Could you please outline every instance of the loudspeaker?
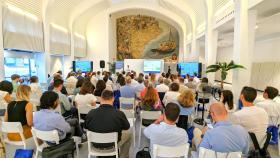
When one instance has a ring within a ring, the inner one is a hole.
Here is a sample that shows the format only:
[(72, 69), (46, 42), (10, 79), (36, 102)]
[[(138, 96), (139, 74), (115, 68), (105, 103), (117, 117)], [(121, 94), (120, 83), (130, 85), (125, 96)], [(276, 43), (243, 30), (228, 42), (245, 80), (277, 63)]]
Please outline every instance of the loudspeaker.
[(100, 68), (105, 68), (105, 61), (104, 60), (100, 60)]

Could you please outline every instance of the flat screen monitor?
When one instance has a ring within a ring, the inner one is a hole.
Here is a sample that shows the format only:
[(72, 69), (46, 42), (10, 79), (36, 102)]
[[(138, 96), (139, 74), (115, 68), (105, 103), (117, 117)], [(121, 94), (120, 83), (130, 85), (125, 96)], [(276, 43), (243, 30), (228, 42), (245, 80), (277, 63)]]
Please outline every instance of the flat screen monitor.
[(80, 71), (84, 73), (87, 72), (89, 72), (93, 70), (93, 62), (91, 61), (73, 61), (73, 71), (76, 71), (74, 72)]
[(124, 62), (122, 61), (116, 61), (115, 66), (116, 69), (123, 69), (124, 67)]
[(188, 73), (190, 76), (194, 76), (195, 72), (197, 75), (197, 77), (201, 78), (202, 65), (201, 63), (193, 62), (190, 62), (186, 63), (179, 63), (178, 65), (178, 69), (181, 69), (181, 74), (182, 76), (186, 76)]
[(162, 60), (144, 60), (144, 72), (147, 73), (160, 73), (162, 69)]

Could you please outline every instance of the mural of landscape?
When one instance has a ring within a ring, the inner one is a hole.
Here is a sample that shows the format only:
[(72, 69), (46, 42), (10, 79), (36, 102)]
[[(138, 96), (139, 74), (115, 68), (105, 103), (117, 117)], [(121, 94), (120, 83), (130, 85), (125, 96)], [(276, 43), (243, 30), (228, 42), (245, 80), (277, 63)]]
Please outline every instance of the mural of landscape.
[(179, 53), (179, 35), (177, 30), (172, 26), (161, 20), (157, 19), (153, 17), (141, 15), (133, 15), (129, 16), (125, 16), (117, 19), (117, 60), (130, 59), (163, 59), (166, 61), (176, 61)]

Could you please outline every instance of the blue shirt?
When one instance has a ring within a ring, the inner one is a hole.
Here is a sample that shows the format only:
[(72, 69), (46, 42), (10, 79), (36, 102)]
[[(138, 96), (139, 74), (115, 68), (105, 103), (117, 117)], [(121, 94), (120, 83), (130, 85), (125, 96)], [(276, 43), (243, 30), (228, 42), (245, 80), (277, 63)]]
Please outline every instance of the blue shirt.
[(243, 154), (247, 154), (249, 150), (249, 135), (247, 131), (242, 127), (239, 125), (233, 125), (229, 122), (227, 121), (223, 121), (225, 122), (218, 122), (215, 124), (213, 129), (211, 129), (207, 130), (199, 147), (201, 147), (212, 150), (218, 152), (240, 152), (240, 150)]
[(130, 85), (124, 85), (126, 86), (122, 86), (120, 89), (121, 98), (122, 97), (129, 98), (135, 98), (135, 93), (136, 95), (135, 89), (136, 88)]
[(180, 110), (180, 115), (188, 116), (192, 114), (194, 110), (194, 107), (187, 108), (182, 106), (178, 101), (172, 101), (175, 103), (179, 106)]
[(46, 131), (57, 130), (59, 135), (60, 140), (64, 139), (66, 137), (66, 133), (69, 133), (71, 129), (69, 123), (67, 123), (63, 117), (58, 113), (53, 110), (46, 109), (42, 109), (42, 110), (35, 112), (33, 118), (33, 124), (36, 130), (37, 129), (42, 131)]

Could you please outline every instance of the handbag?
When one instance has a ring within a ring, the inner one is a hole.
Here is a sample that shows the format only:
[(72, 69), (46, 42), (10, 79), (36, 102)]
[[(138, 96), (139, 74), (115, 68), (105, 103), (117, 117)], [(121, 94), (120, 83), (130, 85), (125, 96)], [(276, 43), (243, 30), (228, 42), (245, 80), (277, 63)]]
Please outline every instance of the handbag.
[(254, 145), (255, 150), (250, 151), (249, 154), (248, 158), (271, 158), (271, 157), (268, 151), (267, 150), (269, 143), (269, 142), (271, 138), (271, 133), (267, 132), (267, 136), (266, 140), (262, 149), (260, 147), (255, 134), (250, 132), (249, 133), (250, 137)]
[(33, 154), (33, 150), (19, 149), (17, 149), (15, 153), (15, 154), (14, 158), (32, 158)]
[(150, 148), (147, 147), (143, 148), (143, 150), (137, 152), (136, 157), (137, 158), (151, 158), (150, 154), (149, 149)]
[(50, 147), (45, 147), (42, 152), (42, 158), (74, 158), (74, 156), (75, 144), (73, 139), (68, 139), (56, 145), (48, 146)]

